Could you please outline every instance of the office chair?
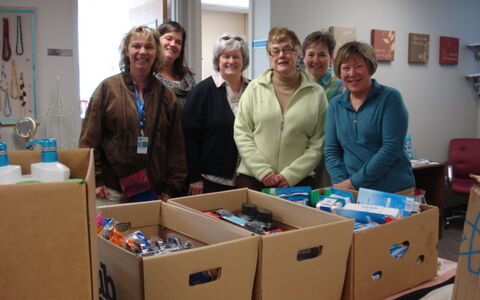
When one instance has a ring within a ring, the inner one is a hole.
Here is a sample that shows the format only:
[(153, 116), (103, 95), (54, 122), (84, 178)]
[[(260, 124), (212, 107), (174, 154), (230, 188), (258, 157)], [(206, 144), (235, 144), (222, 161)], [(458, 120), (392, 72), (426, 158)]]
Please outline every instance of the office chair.
[(445, 207), (446, 211), (446, 219), (445, 217), (446, 227), (455, 219), (463, 219), (465, 216), (469, 193), (471, 188), (475, 182), (469, 175), (471, 174), (480, 175), (480, 139), (474, 138), (459, 138), (457, 139), (452, 139), (450, 142), (448, 158), (447, 179), (447, 185), (454, 194), (461, 196), (462, 201), (447, 198)]

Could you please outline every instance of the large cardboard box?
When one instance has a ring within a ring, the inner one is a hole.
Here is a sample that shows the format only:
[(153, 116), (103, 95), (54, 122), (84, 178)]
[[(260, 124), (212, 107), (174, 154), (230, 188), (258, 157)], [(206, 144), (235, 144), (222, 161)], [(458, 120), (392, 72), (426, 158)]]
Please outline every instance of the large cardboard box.
[[(235, 212), (239, 211), (243, 202), (251, 202), (262, 208), (272, 210), (274, 219), (290, 230), (284, 232), (261, 236), (258, 265), (255, 283), (254, 299), (260, 300), (325, 299), (340, 299), (345, 275), (347, 258), (351, 242), (353, 227), (353, 221), (304, 206), (269, 195), (246, 189), (235, 190), (173, 199), (168, 202), (192, 209), (198, 212), (222, 208)], [(297, 258), (300, 250), (318, 248), (319, 255), (302, 261)], [(227, 223), (216, 219), (215, 221)]]
[[(349, 259), (342, 300), (374, 300), (383, 298), (414, 286), (436, 276), (438, 252), (437, 248), (438, 240), (438, 208), (433, 206), (421, 205), (421, 213), (376, 227), (354, 233)], [(410, 246), (402, 258), (397, 259), (392, 256), (390, 250), (394, 244), (407, 242)], [(351, 191), (357, 197), (357, 191)]]
[[(9, 185), (0, 185), (0, 210), (2, 214), (0, 221), (0, 235), (2, 239), (0, 247), (0, 299), (11, 300), (24, 299), (98, 299), (98, 263), (96, 255), (95, 212), (95, 193), (93, 151), (86, 149), (58, 150), (59, 161), (68, 166), (71, 172), (71, 177), (84, 179), (83, 183), (74, 182), (40, 183)], [(30, 173), (30, 163), (40, 162), (40, 151), (20, 151), (8, 151), (10, 164), (21, 165), (24, 174)]]
[[(223, 224), (210, 217), (194, 213), (188, 210), (159, 201), (99, 207), (100, 211), (104, 217), (114, 217), (122, 227), (129, 227), (130, 231), (139, 230), (148, 237), (155, 236), (164, 238), (168, 232), (178, 234), (182, 240), (191, 240), (196, 247), (192, 249), (146, 257), (140, 257), (98, 236), (100, 267), (100, 299), (137, 300), (141, 299), (150, 300), (156, 299), (181, 300), (201, 299), (218, 300), (251, 300), (257, 257), (259, 238), (243, 231)], [(215, 280), (201, 284), (189, 286), (189, 275), (212, 269), (218, 276)]]
[(480, 299), (480, 184), (476, 184), (471, 188), (469, 197), (468, 208), (463, 233), (463, 239), (460, 245), (460, 248), (455, 282), (453, 294), (453, 299), (457, 300), (470, 299)]

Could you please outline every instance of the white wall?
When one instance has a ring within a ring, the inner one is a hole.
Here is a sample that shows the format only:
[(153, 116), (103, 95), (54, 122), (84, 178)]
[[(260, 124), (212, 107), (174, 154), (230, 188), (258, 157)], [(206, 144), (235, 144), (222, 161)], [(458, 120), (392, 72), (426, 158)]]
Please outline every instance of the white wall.
[(248, 39), (247, 36), (247, 18), (246, 14), (215, 11), (202, 10), (202, 80), (214, 73), (212, 60), (213, 56), (212, 50), (215, 43), (219, 36), (224, 33), (229, 33), (236, 34)]
[[(73, 106), (75, 128), (73, 134), (78, 141), (80, 119), (79, 90), (78, 84), (77, 15), (77, 0), (2, 0), (1, 6), (33, 8), (37, 9), (36, 21), (37, 47), (37, 66), (37, 92), (38, 120), (40, 124), (37, 131), (36, 138), (45, 138), (47, 125), (46, 118), (46, 112), (56, 99), (56, 77), (60, 75), (63, 103)], [(8, 143), (9, 150), (18, 149), (24, 149), (24, 140), (15, 135), (13, 126), (2, 126), (0, 133), (2, 140)], [(46, 56), (48, 48), (73, 49), (73, 57), (51, 56)]]
[[(370, 29), (386, 29), (396, 31), (396, 45), (395, 60), (390, 63), (381, 63), (374, 77), (384, 84), (395, 87), (400, 90), (410, 113), (409, 131), (412, 135), (414, 151), (418, 157), (441, 161), (446, 160), (449, 139), (456, 137), (480, 137), (480, 97), (476, 96), (465, 75), (472, 73), (480, 73), (480, 62), (474, 61), (473, 52), (467, 48), (466, 44), (480, 42), (480, 0), (461, 0), (457, 1), (441, 0), (374, 0), (352, 1), (346, 0), (328, 1), (306, 0), (296, 1), (286, 0), (262, 1), (252, 1), (257, 7), (270, 3), (270, 26), (283, 26), (293, 29), (302, 41), (308, 33), (315, 30), (326, 29), (330, 26), (339, 26), (356, 27), (358, 40), (370, 42)], [(429, 63), (425, 65), (407, 64), (408, 33), (430, 34), (430, 56)], [(459, 64), (455, 66), (438, 65), (439, 36), (448, 36), (460, 38)], [(260, 16), (267, 14), (266, 10), (258, 12)], [(258, 56), (252, 61), (259, 61)]]

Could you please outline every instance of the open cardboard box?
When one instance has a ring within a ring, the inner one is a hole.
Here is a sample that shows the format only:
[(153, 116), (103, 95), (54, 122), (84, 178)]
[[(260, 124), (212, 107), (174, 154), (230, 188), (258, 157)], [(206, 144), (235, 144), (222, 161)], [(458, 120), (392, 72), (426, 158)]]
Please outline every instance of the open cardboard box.
[[(0, 235), (2, 239), (0, 250), (1, 262), (0, 283), (0, 299), (98, 299), (98, 263), (96, 255), (95, 212), (95, 193), (93, 151), (86, 149), (58, 150), (59, 161), (70, 168), (72, 178), (84, 178), (84, 183), (72, 182), (40, 183), (0, 185), (0, 210), (2, 214), (0, 221)], [(21, 166), (24, 174), (30, 173), (30, 163), (40, 162), (40, 151), (19, 150), (8, 152), (10, 164)]]
[[(149, 300), (158, 299), (187, 300), (196, 299), (225, 300), (251, 300), (255, 274), (259, 237), (239, 229), (219, 222), (212, 218), (160, 201), (147, 202), (98, 207), (104, 218), (113, 217), (122, 225), (130, 228), (130, 231), (139, 230), (147, 237), (156, 236), (165, 239), (166, 233), (174, 233), (179, 235), (182, 241), (190, 240), (196, 248), (146, 257), (138, 257), (133, 253), (123, 249), (98, 235), (100, 267), (100, 293), (101, 299)], [(217, 276), (215, 280), (201, 284), (190, 286), (189, 281), (190, 275), (203, 271), (213, 271)]]
[[(340, 299), (345, 275), (347, 259), (353, 231), (353, 221), (285, 200), (273, 196), (247, 189), (238, 189), (234, 190), (172, 199), (168, 202), (192, 209), (197, 213), (222, 208), (235, 212), (240, 210), (243, 202), (250, 202), (256, 204), (260, 208), (270, 209), (273, 213), (273, 219), (288, 231), (262, 236), (259, 251), (259, 258), (255, 283), (255, 290), (253, 299), (259, 300), (326, 299)], [(297, 257), (299, 251), (313, 248), (319, 249), (318, 256), (299, 261)], [(211, 219), (235, 228), (236, 226), (223, 221)]]
[[(436, 276), (438, 252), (437, 248), (438, 240), (438, 208), (434, 206), (421, 205), (421, 213), (365, 230), (353, 233), (353, 239), (342, 300), (371, 300), (380, 299), (393, 294), (412, 287), (418, 284), (431, 279)], [(394, 258), (390, 253), (390, 249), (395, 243), (409, 242), (409, 247), (405, 255), (399, 259)], [(356, 200), (358, 192), (349, 190)]]

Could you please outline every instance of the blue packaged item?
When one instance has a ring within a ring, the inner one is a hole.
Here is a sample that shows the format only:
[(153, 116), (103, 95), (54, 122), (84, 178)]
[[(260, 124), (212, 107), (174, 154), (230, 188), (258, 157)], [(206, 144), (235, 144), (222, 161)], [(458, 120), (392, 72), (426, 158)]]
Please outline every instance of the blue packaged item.
[(309, 205), (310, 201), (310, 195), (312, 191), (311, 186), (296, 186), (298, 187), (275, 188), (266, 188), (262, 189), (262, 192), (268, 194), (276, 196), (281, 198), (287, 200), (305, 205)]
[(392, 208), (396, 208), (400, 210), (403, 217), (407, 217), (413, 212), (419, 212), (420, 208), (419, 204), (415, 202), (415, 198), (403, 195), (388, 193), (380, 191), (362, 188), (360, 187), (357, 202), (363, 204), (369, 204)]

